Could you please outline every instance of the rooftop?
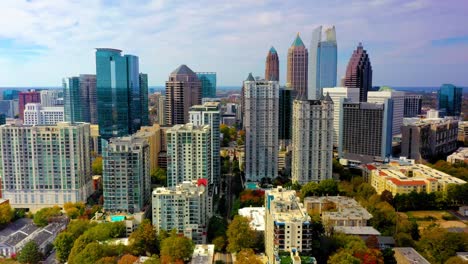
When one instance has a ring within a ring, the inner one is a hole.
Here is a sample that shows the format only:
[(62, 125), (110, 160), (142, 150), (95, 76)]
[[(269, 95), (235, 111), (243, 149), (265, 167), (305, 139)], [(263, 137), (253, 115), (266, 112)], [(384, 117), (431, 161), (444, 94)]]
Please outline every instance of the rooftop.
[(431, 264), (427, 260), (418, 253), (414, 248), (410, 247), (396, 247), (392, 249), (396, 252), (395, 253), (397, 260), (399, 256), (400, 256), (406, 259), (409, 263), (418, 264)]
[(259, 231), (265, 231), (265, 208), (263, 207), (246, 207), (238, 210), (239, 215), (246, 217), (250, 219), (250, 225), (254, 230)]
[(198, 244), (200, 245), (195, 245), (194, 251), (192, 257), (191, 263), (194, 264), (209, 264), (213, 263), (214, 253), (214, 245), (210, 244)]
[(195, 75), (195, 74), (187, 65), (183, 64), (182, 64), (171, 73), (171, 75), (189, 75)]
[(304, 199), (304, 203), (307, 209), (309, 203), (319, 203), (323, 204), (326, 203), (331, 202), (336, 205), (336, 210), (332, 211), (322, 211), (322, 217), (333, 219), (363, 219), (368, 220), (372, 218), (372, 215), (355, 200), (352, 198), (344, 196), (324, 196), (318, 197), (307, 197)]
[(373, 227), (371, 226), (336, 226), (335, 225), (334, 230), (345, 234), (354, 235), (373, 235), (380, 236), (381, 234), (380, 232)]
[(289, 190), (283, 189), (280, 185), (277, 188), (266, 191), (266, 198), (268, 202), (266, 210), (268, 210), (275, 222), (283, 223), (286, 222), (305, 222), (310, 221), (310, 217), (307, 213), (302, 203), (301, 203), (294, 190)]

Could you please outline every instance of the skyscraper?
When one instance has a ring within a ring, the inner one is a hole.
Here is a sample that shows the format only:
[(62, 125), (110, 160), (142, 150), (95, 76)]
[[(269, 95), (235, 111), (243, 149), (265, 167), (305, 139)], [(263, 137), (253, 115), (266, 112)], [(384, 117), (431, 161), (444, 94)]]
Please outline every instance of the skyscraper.
[(372, 87), (372, 68), (370, 60), (368, 55), (366, 51), (363, 47), (361, 43), (359, 43), (358, 47), (353, 53), (348, 64), (344, 81), (344, 86), (350, 88), (360, 88), (360, 102), (367, 102), (367, 93)]
[(307, 98), (310, 100), (318, 100), (322, 95), (322, 89), (326, 87), (335, 87), (337, 82), (337, 49), (336, 32), (334, 26), (325, 30), (325, 39), (322, 41), (322, 25), (313, 30), (311, 44), (309, 50), (308, 81)]
[(404, 103), (404, 117), (408, 118), (411, 117), (415, 117), (422, 114), (421, 113), (422, 101), (422, 97), (421, 95), (417, 95), (405, 94)]
[(184, 124), (188, 122), (189, 118), (188, 111), (191, 106), (201, 104), (201, 82), (193, 71), (185, 65), (181, 65), (170, 74), (169, 79), (166, 83), (166, 96), (165, 100), (166, 106), (166, 125), (171, 126), (178, 124)]
[(59, 106), (63, 105), (63, 90), (41, 90), (40, 93), (41, 101), (41, 105), (44, 107), (48, 107)]
[[(139, 68), (139, 60), (137, 56), (131, 55), (121, 55), (121, 50), (105, 48), (98, 48), (96, 52), (96, 77), (98, 116), (98, 120), (101, 137), (107, 140), (112, 137), (119, 137), (134, 133), (141, 127), (142, 123), (145, 119), (144, 115), (147, 115), (147, 95), (144, 95), (139, 82), (143, 82), (143, 86), (147, 86), (147, 79), (143, 74), (140, 79)], [(147, 94), (147, 87), (143, 88)]]
[(294, 41), (291, 46), (288, 50), (287, 75), (287, 81), (286, 85), (296, 91), (297, 94), (306, 94), (308, 82), (308, 52), (305, 46), (298, 33)]
[(19, 118), (22, 120), (24, 120), (24, 115), (25, 105), (28, 103), (40, 103), (40, 93), (36, 91), (32, 90), (34, 91), (22, 92), (20, 92), (19, 95)]
[(46, 207), (50, 207), (55, 205), (62, 206), (67, 202), (86, 202), (87, 197), (91, 194), (91, 173), (90, 142), (90, 125), (85, 123), (72, 123), (63, 122), (53, 126), (0, 125), (0, 158), (1, 192), (4, 199), (9, 199), (11, 205), (15, 208), (28, 208), (33, 211)]
[(131, 136), (112, 138), (108, 141), (103, 141), (103, 184), (104, 210), (112, 212), (119, 212), (134, 213), (141, 212), (145, 205), (150, 204), (151, 194), (150, 161), (149, 145), (146, 138), (142, 138), (131, 135)]
[(165, 95), (160, 93), (156, 93), (156, 108), (157, 118), (156, 120), (159, 125), (164, 126), (166, 121), (165, 114), (166, 116), (165, 106), (166, 108), (165, 101)]
[(96, 75), (88, 74), (82, 74), (77, 77), (71, 77), (67, 80), (65, 79), (63, 83), (64, 104), (65, 116), (65, 121), (70, 122), (85, 122), (93, 124), (98, 124), (96, 84)]
[(247, 181), (259, 182), (263, 178), (267, 178), (272, 179), (277, 177), (278, 147), (278, 112), (279, 90), (279, 85), (277, 81), (255, 80), (250, 73), (244, 84), (244, 97), (245, 105), (244, 124), (246, 133), (245, 146), (245, 173)]
[(279, 110), (278, 125), (279, 123), (278, 130), (279, 142), (281, 147), (285, 147), (289, 146), (292, 134), (293, 103), (295, 96), (295, 91), (284, 87), (279, 89)]
[(403, 125), (404, 111), (405, 96), (405, 92), (401, 91), (396, 91), (389, 87), (383, 87), (378, 90), (380, 91), (368, 91), (368, 102), (379, 103), (384, 103), (386, 98), (392, 99), (390, 103), (392, 104), (392, 115), (393, 119), (392, 124), (392, 135), (396, 135), (401, 134), (401, 126)]
[(149, 117), (148, 96), (148, 75), (140, 72), (139, 77), (140, 94), (141, 106), (141, 126), (149, 126)]
[(216, 96), (216, 80), (217, 82), (216, 73), (214, 72), (197, 72), (196, 74), (197, 76), (201, 82), (201, 97), (204, 98), (215, 98)]
[(273, 47), (271, 47), (267, 55), (266, 61), (265, 72), (265, 80), (270, 81), (279, 81), (279, 58), (276, 49)]
[(463, 88), (455, 86), (451, 84), (443, 84), (438, 92), (438, 110), (444, 110), (446, 116), (460, 116), (461, 112), (462, 98)]
[(293, 111), (292, 161), (292, 181), (304, 184), (312, 181), (319, 182), (323, 180), (332, 178), (333, 142), (333, 102), (328, 93), (325, 99), (322, 95), (322, 100), (307, 100), (305, 95), (297, 98), (294, 102)]
[(2, 100), (16, 100), (20, 97), (19, 96), (20, 91), (16, 90), (8, 89), (3, 91), (3, 96)]

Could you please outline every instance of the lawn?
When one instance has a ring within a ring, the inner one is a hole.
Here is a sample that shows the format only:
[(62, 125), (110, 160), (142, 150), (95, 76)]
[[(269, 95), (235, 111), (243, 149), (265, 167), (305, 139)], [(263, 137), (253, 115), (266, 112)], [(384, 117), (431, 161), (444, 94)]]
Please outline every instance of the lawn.
[(433, 223), (437, 224), (443, 228), (459, 227), (463, 228), (468, 226), (465, 223), (459, 220), (454, 217), (449, 213), (445, 211), (410, 211), (406, 213), (406, 217), (407, 216), (409, 220), (415, 220), (418, 224), (420, 228), (424, 228), (428, 226)]

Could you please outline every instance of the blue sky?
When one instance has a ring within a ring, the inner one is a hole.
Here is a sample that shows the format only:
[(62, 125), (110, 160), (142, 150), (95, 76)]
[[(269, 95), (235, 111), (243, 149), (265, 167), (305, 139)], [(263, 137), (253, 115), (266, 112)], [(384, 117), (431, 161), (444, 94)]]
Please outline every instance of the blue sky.
[(462, 86), (468, 86), (468, 0), (307, 0), (300, 1), (268, 0), (202, 0), (198, 1), (158, 0), (29, 0), (1, 0), (0, 5), (0, 87), (11, 86), (60, 86), (62, 77), (95, 72), (94, 47), (108, 47), (122, 49), (125, 53), (140, 56), (140, 71), (148, 73), (150, 85), (163, 85), (171, 71), (181, 64), (186, 64), (195, 71), (216, 71), (218, 75), (218, 85), (238, 86), (250, 71), (259, 76), (264, 76), (265, 55), (273, 44), (280, 56), (280, 83), (286, 83), (286, 51), (299, 31), (305, 44), (309, 45), (312, 29), (319, 25), (336, 25), (338, 44), (338, 76), (342, 76), (352, 51), (360, 41), (369, 52), (374, 72), (374, 85), (409, 86), (437, 86), (443, 83), (452, 83)]

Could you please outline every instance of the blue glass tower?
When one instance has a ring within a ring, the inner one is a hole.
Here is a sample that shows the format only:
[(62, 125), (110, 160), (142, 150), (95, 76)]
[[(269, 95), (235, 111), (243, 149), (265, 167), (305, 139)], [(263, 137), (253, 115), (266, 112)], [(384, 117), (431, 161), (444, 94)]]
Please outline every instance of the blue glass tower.
[(438, 92), (438, 106), (439, 110), (444, 110), (446, 116), (460, 116), (461, 112), (462, 100), (462, 92), (463, 92), (461, 87), (457, 87), (451, 84), (443, 84)]
[(318, 63), (320, 71), (319, 72), (319, 85), (320, 89), (331, 87), (336, 87), (337, 77), (337, 45), (336, 40), (328, 40), (320, 42), (318, 48), (318, 53), (320, 54), (318, 58)]
[(140, 88), (141, 108), (141, 125), (144, 126), (148, 126), (150, 125), (149, 120), (148, 97), (148, 75), (146, 74), (140, 73), (139, 76)]
[(196, 74), (202, 84), (202, 98), (215, 98), (216, 96), (216, 73), (214, 72), (197, 72)]
[(3, 93), (3, 100), (15, 100), (19, 98), (19, 93), (21, 92), (17, 90), (13, 90), (9, 89), (10, 90), (4, 90)]

